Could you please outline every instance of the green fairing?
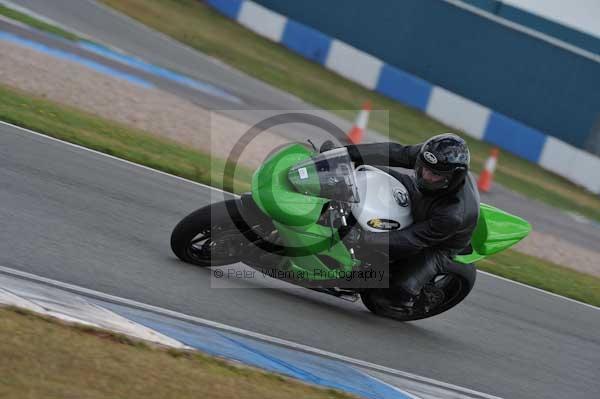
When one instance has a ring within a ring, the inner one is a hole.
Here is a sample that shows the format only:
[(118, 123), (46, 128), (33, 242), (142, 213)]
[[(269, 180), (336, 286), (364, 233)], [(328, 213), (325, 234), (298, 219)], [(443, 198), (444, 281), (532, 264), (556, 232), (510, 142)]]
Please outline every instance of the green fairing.
[[(319, 184), (314, 170), (308, 170), (308, 178), (303, 179), (297, 178), (293, 174), (288, 177), (289, 170), (299, 162), (311, 157), (313, 153), (301, 144), (291, 144), (272, 156), (255, 172), (252, 182), (252, 197), (261, 210), (271, 216), (282, 239), (289, 251), (290, 259), (287, 268), (297, 276), (310, 280), (321, 280), (335, 278), (338, 272), (350, 271), (361, 262), (354, 259), (346, 247), (339, 239), (337, 232), (328, 227), (317, 224), (323, 208), (329, 200), (315, 196), (319, 191)], [(515, 244), (528, 235), (531, 230), (530, 224), (524, 220), (487, 204), (481, 204), (479, 220), (472, 239), (473, 253), (466, 255), (455, 256), (454, 260), (459, 263), (468, 264), (508, 248)], [(340, 267), (334, 269), (327, 267), (318, 256), (331, 258), (332, 262)]]
[(291, 167), (301, 161), (311, 157), (314, 154), (301, 144), (292, 144), (272, 156), (254, 173), (252, 181), (252, 197), (261, 210), (272, 217), (274, 221), (290, 226), (308, 226), (316, 223), (323, 207), (329, 200), (313, 196), (304, 195), (296, 191), (288, 178), (288, 172)]
[[(303, 145), (292, 144), (269, 158), (254, 174), (252, 182), (252, 197), (261, 210), (272, 217), (274, 223), (292, 258), (287, 266), (295, 275), (311, 280), (323, 280), (338, 278), (339, 271), (350, 271), (360, 263), (352, 258), (351, 254), (340, 240), (336, 230), (317, 224), (324, 205), (328, 203), (328, 199), (298, 193), (288, 177), (289, 169), (301, 161), (309, 158), (314, 154)], [(305, 182), (295, 181), (297, 187), (305, 187), (312, 192), (319, 192), (315, 171), (311, 170)], [(337, 269), (328, 268), (316, 254), (330, 258), (341, 267)]]
[(481, 203), (478, 223), (475, 231), (473, 235), (471, 244), (473, 248), (473, 252), (468, 255), (455, 256), (455, 260), (460, 263), (467, 264), (480, 260), (487, 256), (495, 254), (512, 246), (521, 240), (529, 234), (531, 230), (531, 226), (528, 222), (521, 218), (489, 205)]
[[(297, 275), (303, 275), (312, 280), (321, 280), (337, 278), (339, 271), (350, 271), (361, 262), (354, 260), (348, 250), (339, 238), (337, 231), (333, 231), (328, 227), (315, 224), (305, 229), (303, 228), (291, 227), (275, 222), (275, 224), (282, 239), (289, 248), (291, 248), (290, 254), (292, 257), (288, 266), (292, 268)], [(335, 261), (334, 263), (341, 267), (333, 269), (326, 266), (316, 254), (322, 257), (328, 257)], [(293, 256), (294, 252), (298, 252), (297, 256)]]

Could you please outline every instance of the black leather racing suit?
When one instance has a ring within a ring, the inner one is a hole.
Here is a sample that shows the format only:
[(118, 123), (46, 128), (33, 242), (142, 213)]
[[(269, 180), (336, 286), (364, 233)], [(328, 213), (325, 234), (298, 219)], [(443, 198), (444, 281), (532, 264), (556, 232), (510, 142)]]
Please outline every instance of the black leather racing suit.
[(407, 146), (395, 143), (378, 143), (374, 144), (353, 145), (347, 146), (351, 158), (357, 165), (364, 164), (372, 165), (384, 170), (396, 178), (407, 188), (411, 201), (413, 224), (405, 229), (382, 233), (362, 232), (363, 242), (367, 245), (388, 246), (392, 276), (392, 284), (396, 284), (412, 295), (417, 295), (425, 284), (437, 274), (442, 273), (453, 255), (459, 253), (469, 246), (471, 237), (478, 220), (480, 200), (474, 179), (468, 174), (466, 180), (450, 191), (442, 191), (438, 193), (425, 195), (418, 190), (414, 176), (403, 174), (387, 167), (399, 167), (413, 169), (422, 144)]

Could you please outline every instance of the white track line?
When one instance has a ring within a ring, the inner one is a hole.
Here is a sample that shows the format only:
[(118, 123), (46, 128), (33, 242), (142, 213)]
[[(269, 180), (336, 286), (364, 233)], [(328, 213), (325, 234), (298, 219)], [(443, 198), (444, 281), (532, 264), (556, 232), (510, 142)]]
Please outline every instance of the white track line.
[(509, 283), (515, 284), (520, 286), (525, 287), (544, 294), (558, 298), (581, 305), (588, 307), (595, 310), (600, 310), (600, 308), (593, 305), (589, 304), (570, 298), (551, 292), (535, 287), (519, 282), (512, 280), (480, 270), (477, 270), (479, 273), (499, 279)]
[[(237, 196), (237, 195), (225, 191), (221, 189), (193, 181), (136, 163), (75, 144), (71, 143), (37, 132), (4, 121), (0, 121), (0, 125), (8, 126), (43, 138), (85, 151), (93, 153), (97, 155), (102, 156), (140, 168), (177, 179), (181, 181), (226, 194)], [(585, 306), (596, 310), (600, 310), (600, 307), (598, 307), (588, 304), (563, 296), (534, 287), (518, 282), (486, 272), (478, 270), (479, 273), (499, 279), (503, 281), (521, 286), (542, 293), (571, 302)]]
[(384, 366), (334, 353), (291, 341), (259, 333), (213, 321), (189, 315), (124, 298), (119, 297), (82, 287), (6, 267), (0, 265), (0, 273), (48, 285), (82, 295), (151, 312), (157, 314), (221, 330), (288, 348), (340, 361), (367, 369), (373, 370), (396, 376), (420, 383), (465, 394), (475, 395), (479, 398), (492, 399), (497, 399), (497, 397), (465, 388), (405, 372)]
[(89, 152), (121, 162), (166, 176), (173, 178), (205, 188), (227, 194), (233, 195), (237, 197), (237, 195), (212, 186), (197, 182), (178, 176), (171, 174), (136, 163), (117, 157), (98, 151), (72, 143), (41, 133), (16, 125), (4, 121), (0, 121), (0, 125), (3, 125), (11, 127), (51, 141), (60, 143), (70, 147)]

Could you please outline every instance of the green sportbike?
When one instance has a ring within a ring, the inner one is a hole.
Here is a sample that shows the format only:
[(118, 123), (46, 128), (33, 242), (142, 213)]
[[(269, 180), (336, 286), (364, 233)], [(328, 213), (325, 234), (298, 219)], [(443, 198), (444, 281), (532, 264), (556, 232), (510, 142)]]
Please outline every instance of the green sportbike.
[(352, 244), (343, 237), (349, 226), (357, 224), (368, 231), (381, 232), (408, 227), (412, 222), (408, 192), (398, 180), (382, 169), (364, 165), (355, 167), (344, 147), (320, 153), (301, 144), (290, 144), (271, 155), (253, 175), (251, 192), (236, 198), (209, 205), (195, 211), (179, 222), (172, 232), (171, 245), (173, 252), (183, 261), (204, 267), (228, 265), (241, 262), (272, 277), (348, 300), (361, 300), (370, 311), (378, 315), (404, 321), (427, 318), (441, 313), (459, 304), (473, 288), (476, 277), (475, 262), (512, 246), (525, 237), (531, 230), (530, 224), (522, 219), (489, 205), (481, 204), (478, 223), (469, 248), (457, 255), (444, 271), (426, 284), (413, 307), (405, 307), (394, 304), (394, 286), (381, 284), (390, 262), (384, 251)]

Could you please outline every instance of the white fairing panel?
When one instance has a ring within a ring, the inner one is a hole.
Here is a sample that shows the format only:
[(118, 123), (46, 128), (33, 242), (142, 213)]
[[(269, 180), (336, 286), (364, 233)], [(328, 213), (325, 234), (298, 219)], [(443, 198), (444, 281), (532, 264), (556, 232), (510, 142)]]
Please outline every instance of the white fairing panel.
[(361, 227), (366, 230), (374, 232), (383, 232), (405, 228), (413, 223), (410, 198), (404, 185), (392, 176), (376, 168), (368, 166), (362, 166), (356, 169), (356, 178), (358, 187), (360, 202), (352, 206), (352, 212)]

